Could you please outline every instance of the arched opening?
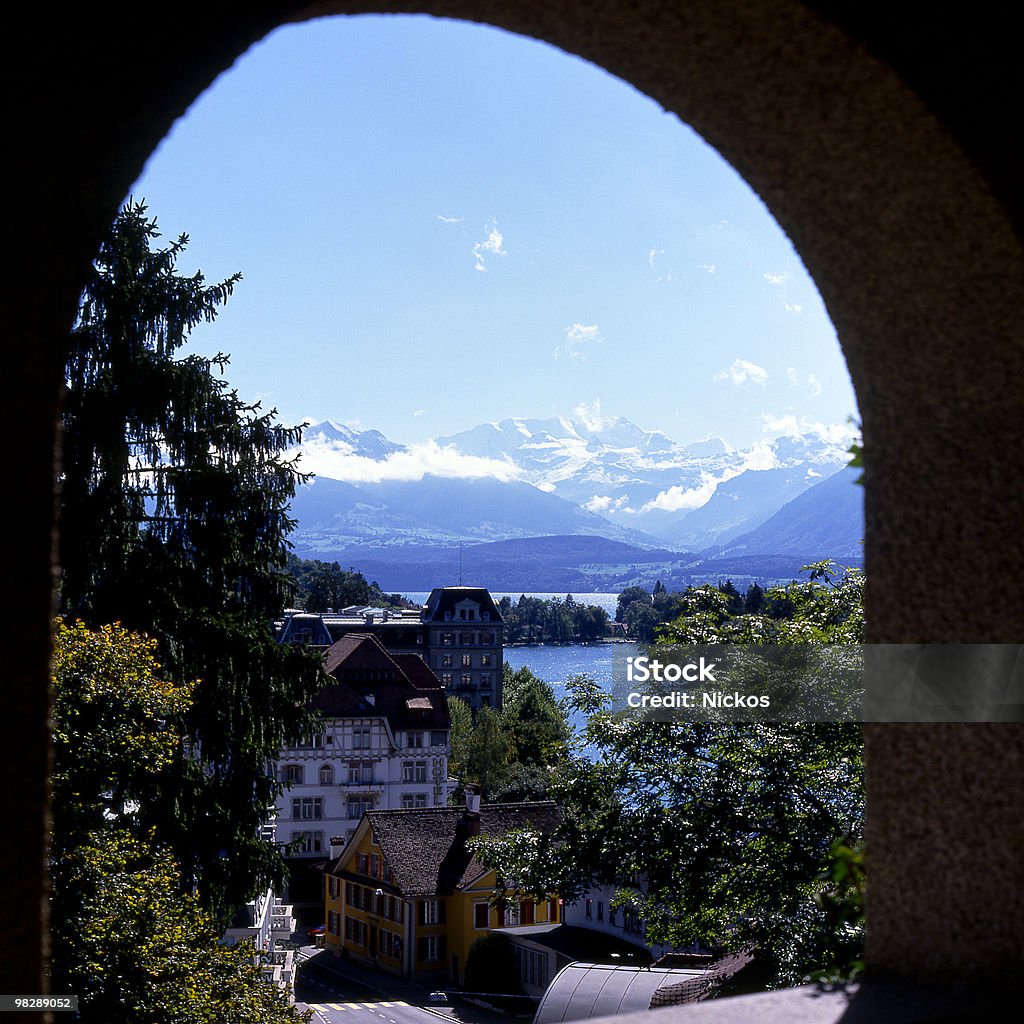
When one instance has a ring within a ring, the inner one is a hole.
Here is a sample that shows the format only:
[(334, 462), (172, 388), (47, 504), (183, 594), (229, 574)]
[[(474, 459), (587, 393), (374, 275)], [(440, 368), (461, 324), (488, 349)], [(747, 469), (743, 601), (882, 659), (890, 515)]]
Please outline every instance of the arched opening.
[[(816, 280), (836, 325), (859, 398), (870, 461), (866, 483), (869, 611), (873, 641), (1011, 642), (1018, 638), (1022, 598), (1002, 583), (1021, 570), (1021, 478), (1005, 471), (1018, 456), (1024, 356), (1016, 339), (1024, 279), (1014, 198), (1005, 185), (1015, 174), (1012, 154), (1002, 158), (985, 46), (965, 66), (982, 74), (957, 98), (944, 80), (954, 27), (932, 36), (933, 48), (914, 58), (901, 48), (902, 33), (871, 17), (845, 30), (793, 0), (759, 4), (571, 8), (495, 3), (423, 3), (401, 8), (488, 21), (579, 53), (635, 85), (693, 126), (745, 176), (787, 231)], [(246, 45), (281, 21), (327, 13), (396, 9), (397, 4), (338, 4), (303, 9), (271, 4), (257, 16), (211, 15), (200, 6), (146, 22), (154, 46), (123, 49), (113, 14), (88, 12), (53, 39), (54, 65), (36, 60), (24, 80), (39, 87), (16, 112), (23, 187), (10, 227), (26, 243), (7, 305), (12, 344), (6, 411), (11, 437), (25, 440), (11, 479), (31, 517), (11, 559), (12, 577), (27, 582), (6, 616), (15, 742), (7, 752), (23, 785), (7, 814), (25, 823), (24, 841), (3, 853), (21, 957), (7, 961), (14, 991), (40, 975), (39, 908), (42, 893), (46, 711), (53, 429), (61, 343), (87, 262), (116, 205), (171, 121)], [(869, 964), (905, 977), (937, 978), (953, 963), (957, 977), (996, 979), (1006, 964), (1020, 961), (1019, 862), (1013, 851), (1014, 794), (1020, 791), (1020, 727), (955, 725), (876, 727), (868, 737), (871, 844), (876, 865), (869, 905)], [(965, 131), (975, 102), (984, 109), (980, 127)], [(996, 40), (990, 44), (997, 62), (1008, 55)]]

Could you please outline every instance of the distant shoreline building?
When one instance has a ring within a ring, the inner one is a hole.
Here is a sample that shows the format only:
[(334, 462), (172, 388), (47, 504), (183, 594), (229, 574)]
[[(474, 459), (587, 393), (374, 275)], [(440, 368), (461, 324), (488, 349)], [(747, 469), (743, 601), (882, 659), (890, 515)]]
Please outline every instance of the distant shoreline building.
[(421, 610), (399, 610), (354, 606), (332, 613), (319, 614), (295, 611), (287, 615), (278, 626), (277, 639), (283, 643), (303, 643), (326, 647), (352, 633), (373, 635), (391, 653), (417, 655), (431, 668), (450, 695), (458, 697), (475, 709), (484, 706), (500, 708), (502, 699), (504, 623), (497, 605), (486, 588), (454, 586), (434, 588)]

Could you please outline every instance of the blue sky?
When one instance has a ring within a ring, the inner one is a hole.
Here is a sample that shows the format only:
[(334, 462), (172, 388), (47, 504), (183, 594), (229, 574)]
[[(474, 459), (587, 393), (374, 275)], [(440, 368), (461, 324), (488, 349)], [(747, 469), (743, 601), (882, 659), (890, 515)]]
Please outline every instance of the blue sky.
[(776, 434), (843, 424), (857, 410), (845, 364), (817, 291), (785, 235), (739, 176), (689, 128), (619, 79), (545, 44), (482, 27), (426, 17), (334, 17), (279, 30), (247, 54), (200, 98), (154, 154), (132, 194), (145, 198), (166, 239), (186, 231), (192, 239), (181, 269), (202, 269), (210, 281), (240, 270), (244, 278), (215, 324), (194, 333), (196, 350), (231, 352), (230, 379), (244, 397), (277, 407), (284, 421), (331, 418), (411, 443), (507, 417), (622, 416), (684, 443), (716, 434), (741, 447)]

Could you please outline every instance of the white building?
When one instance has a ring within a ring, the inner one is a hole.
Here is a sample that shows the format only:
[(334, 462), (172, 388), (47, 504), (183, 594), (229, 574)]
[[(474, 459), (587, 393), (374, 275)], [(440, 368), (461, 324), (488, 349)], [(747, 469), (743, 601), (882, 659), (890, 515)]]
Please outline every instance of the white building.
[[(274, 770), (287, 788), (277, 803), (276, 842), (285, 846), (289, 860), (317, 862), (328, 858), (331, 838), (350, 838), (366, 811), (444, 806), (457, 783), (448, 777), (450, 726), (445, 690), (421, 658), (414, 654), (389, 653), (375, 636), (350, 633), (331, 646), (325, 656), (325, 668), (334, 680), (313, 700), (313, 708), (323, 716), (323, 731), (308, 738), (302, 745), (283, 751)], [(301, 864), (292, 863), (293, 884), (301, 873)]]
[(658, 959), (673, 948), (662, 944), (652, 945), (647, 942), (644, 923), (637, 910), (628, 904), (616, 907), (612, 905), (613, 899), (621, 889), (643, 891), (644, 883), (635, 878), (621, 885), (594, 885), (575, 903), (565, 905), (563, 909), (563, 920), (566, 925), (590, 929), (620, 939), (650, 953), (653, 959)]

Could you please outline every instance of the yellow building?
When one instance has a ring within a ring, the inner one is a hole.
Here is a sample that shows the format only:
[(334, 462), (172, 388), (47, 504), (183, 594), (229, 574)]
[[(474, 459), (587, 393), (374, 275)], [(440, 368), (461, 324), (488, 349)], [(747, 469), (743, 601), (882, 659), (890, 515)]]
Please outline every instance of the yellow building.
[(518, 828), (552, 832), (561, 818), (557, 806), (551, 801), (480, 805), (479, 796), (469, 793), (465, 809), (452, 807), (368, 812), (344, 850), (329, 862), (325, 874), (326, 948), (377, 964), (380, 968), (405, 976), (442, 975), (457, 984), (462, 980), (467, 954), (474, 941), (492, 929), (559, 922), (560, 917), (558, 897), (514, 900), (501, 909), (489, 904), (496, 888), (495, 874), (470, 854), (465, 841), (477, 835), (497, 836)]

